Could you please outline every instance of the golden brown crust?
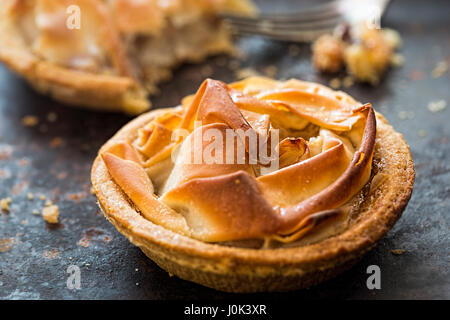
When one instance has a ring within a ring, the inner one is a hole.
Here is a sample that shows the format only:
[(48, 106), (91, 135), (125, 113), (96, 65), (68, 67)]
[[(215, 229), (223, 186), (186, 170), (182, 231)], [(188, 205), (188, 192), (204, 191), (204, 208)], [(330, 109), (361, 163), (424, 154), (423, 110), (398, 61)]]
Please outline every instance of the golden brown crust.
[[(380, 114), (377, 114), (377, 134), (375, 142), (374, 163), (374, 172), (389, 179), (378, 179), (378, 183), (373, 185), (370, 192), (354, 215), (347, 229), (340, 234), (315, 243), (297, 247), (259, 250), (205, 243), (170, 231), (143, 218), (132, 206), (123, 192), (111, 178), (101, 158), (97, 157), (92, 170), (92, 182), (101, 207), (106, 217), (126, 236), (160, 266), (169, 272), (181, 277), (219, 290), (237, 292), (282, 291), (311, 286), (338, 274), (351, 266), (383, 236), (399, 218), (411, 195), (415, 176), (413, 163), (409, 149), (402, 136), (395, 131)], [(123, 128), (104, 146), (100, 152), (119, 141), (136, 139), (139, 128), (168, 109), (151, 111), (134, 120)]]
[(121, 111), (131, 114), (138, 114), (148, 109), (150, 105), (147, 99), (147, 93), (131, 78), (113, 76), (88, 74), (56, 66), (43, 61), (31, 60), (31, 64), (27, 65), (25, 69), (23, 63), (16, 59), (17, 55), (12, 59), (5, 53), (0, 51), (0, 58), (13, 70), (21, 74), (30, 84), (34, 88), (41, 93), (48, 95), (57, 100), (74, 106), (83, 107), (88, 107), (93, 109), (113, 111)]

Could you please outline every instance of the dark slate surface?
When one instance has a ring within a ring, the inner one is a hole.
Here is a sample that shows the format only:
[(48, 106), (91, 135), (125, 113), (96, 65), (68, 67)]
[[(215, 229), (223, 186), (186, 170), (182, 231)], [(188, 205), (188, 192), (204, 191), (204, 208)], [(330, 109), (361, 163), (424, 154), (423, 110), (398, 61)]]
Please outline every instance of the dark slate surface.
[[(115, 230), (98, 211), (95, 198), (89, 192), (90, 184), (89, 177), (90, 167), (99, 147), (131, 118), (119, 114), (98, 113), (65, 107), (33, 92), (22, 80), (0, 66), (0, 198), (12, 196), (11, 213), (0, 213), (0, 299), (201, 299), (246, 298), (250, 295), (234, 295), (219, 292), (169, 276)], [(427, 106), (430, 101), (442, 99), (450, 103), (449, 72), (436, 79), (430, 74), (440, 60), (450, 61), (449, 13), (450, 1), (400, 1), (396, 0), (391, 6), (382, 24), (400, 31), (405, 42), (401, 51), (405, 57), (405, 66), (388, 72), (378, 87), (356, 85), (346, 90), (362, 102), (371, 101), (405, 137), (411, 148), (416, 165), (417, 177), (413, 196), (402, 218), (383, 240), (353, 269), (315, 288), (289, 293), (251, 295), (259, 299), (315, 299), (319, 298), (360, 299), (450, 298), (449, 282), (450, 136), (450, 106), (438, 113), (429, 112)], [(262, 71), (264, 66), (273, 64), (278, 67), (277, 78), (297, 78), (327, 83), (331, 78), (314, 74), (309, 59), (309, 46), (301, 46), (299, 56), (288, 56), (289, 44), (267, 42), (256, 38), (247, 38), (239, 40), (239, 45), (247, 54), (248, 60), (241, 64)], [(176, 80), (161, 87), (161, 94), (153, 99), (155, 106), (172, 106), (183, 96), (195, 91), (211, 67), (211, 77), (229, 81), (234, 79), (234, 73), (222, 65), (225, 57), (216, 57), (201, 65), (186, 65), (176, 71)], [(60, 206), (60, 225), (48, 227), (42, 218), (31, 213), (42, 208), (44, 202), (37, 198), (42, 193)], [(381, 267), (382, 290), (368, 290), (366, 286), (366, 268), (373, 264)], [(81, 290), (71, 291), (66, 287), (66, 270), (71, 263), (81, 267)], [(20, 120), (27, 115), (36, 115), (40, 121), (36, 127), (24, 127)], [(47, 121), (49, 113), (57, 113), (57, 122)], [(407, 250), (401, 255), (391, 254), (394, 249)], [(36, 196), (32, 202), (26, 198), (29, 191)]]

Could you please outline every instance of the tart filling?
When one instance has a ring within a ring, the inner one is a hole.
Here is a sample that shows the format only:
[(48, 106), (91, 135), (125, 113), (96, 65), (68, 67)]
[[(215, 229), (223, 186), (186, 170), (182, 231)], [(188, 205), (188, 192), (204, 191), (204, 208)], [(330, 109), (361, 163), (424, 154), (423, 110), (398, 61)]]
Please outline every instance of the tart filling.
[[(114, 110), (120, 109), (130, 113), (139, 113), (149, 108), (147, 93), (155, 91), (157, 83), (169, 77), (171, 69), (182, 61), (198, 61), (209, 55), (232, 50), (229, 33), (218, 15), (224, 11), (231, 11), (242, 14), (251, 14), (255, 10), (248, 1), (232, 0), (172, 0), (168, 1), (138, 0), (5, 0), (0, 5), (0, 41), (2, 45), (0, 52), (0, 59), (15, 70), (22, 74), (40, 90), (66, 102)], [(41, 84), (48, 81), (48, 85)]]
[(276, 81), (265, 78), (250, 78), (230, 85), (210, 79), (205, 81), (195, 95), (185, 98), (180, 106), (163, 112), (139, 129), (134, 138), (109, 144), (99, 152), (109, 174), (144, 218), (169, 230), (201, 241), (225, 244), (255, 240), (263, 241), (266, 246), (271, 244), (298, 243), (309, 237), (311, 241), (317, 241), (345, 230), (348, 218), (354, 209), (355, 196), (360, 195), (371, 176), (376, 130), (375, 114), (370, 104), (362, 105), (349, 96), (317, 84), (296, 80)]

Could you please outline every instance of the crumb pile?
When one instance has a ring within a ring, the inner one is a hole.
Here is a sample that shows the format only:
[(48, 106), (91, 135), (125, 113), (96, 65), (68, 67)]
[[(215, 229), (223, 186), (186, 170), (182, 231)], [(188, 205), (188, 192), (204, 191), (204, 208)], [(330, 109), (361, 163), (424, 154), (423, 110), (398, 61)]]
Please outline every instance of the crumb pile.
[(312, 47), (313, 53), (313, 65), (319, 71), (332, 73), (337, 72), (345, 68), (350, 75), (362, 82), (367, 82), (375, 85), (379, 82), (380, 78), (389, 65), (400, 66), (403, 62), (403, 56), (395, 53), (395, 49), (399, 47), (401, 43), (400, 35), (396, 31), (389, 29), (372, 29), (363, 24), (359, 26), (352, 28), (342, 25), (336, 28), (333, 34), (327, 34), (320, 37), (315, 41)]

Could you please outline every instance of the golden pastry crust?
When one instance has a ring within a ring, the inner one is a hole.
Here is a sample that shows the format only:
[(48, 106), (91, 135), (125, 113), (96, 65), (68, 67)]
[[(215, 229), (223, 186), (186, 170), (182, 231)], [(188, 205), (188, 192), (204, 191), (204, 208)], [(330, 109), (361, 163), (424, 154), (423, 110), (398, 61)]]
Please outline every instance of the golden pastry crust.
[[(265, 249), (246, 248), (243, 243), (219, 244), (196, 240), (189, 235), (189, 228), (183, 225), (184, 221), (168, 220), (168, 224), (179, 224), (178, 232), (172, 231), (162, 223), (156, 224), (145, 218), (145, 213), (135, 207), (118, 183), (111, 176), (101, 155), (115, 147), (115, 153), (129, 159), (133, 157), (129, 150), (120, 143), (124, 141), (133, 141), (139, 136), (139, 129), (171, 110), (179, 112), (180, 108), (156, 110), (143, 115), (129, 123), (102, 147), (92, 169), (92, 183), (101, 208), (107, 218), (133, 243), (138, 246), (153, 260), (165, 270), (184, 279), (196, 282), (219, 290), (235, 292), (283, 291), (307, 287), (318, 283), (336, 275), (350, 267), (383, 236), (387, 233), (400, 216), (411, 195), (415, 176), (413, 163), (409, 149), (402, 136), (393, 129), (381, 115), (377, 113), (377, 130), (374, 149), (371, 178), (363, 189), (364, 196), (357, 194), (351, 201), (355, 200), (357, 209), (352, 214), (346, 227), (335, 234), (324, 238), (310, 236), (307, 241)], [(166, 214), (154, 204), (146, 204), (161, 214)]]
[[(171, 69), (183, 61), (199, 61), (211, 54), (233, 51), (229, 35), (223, 24), (215, 21), (219, 12), (229, 10), (248, 14), (254, 10), (249, 1), (240, 6), (235, 0), (204, 1), (179, 0), (170, 2), (171, 6), (164, 6), (153, 0), (134, 2), (119, 0), (110, 1), (96, 0), (40, 0), (36, 1), (18, 0), (7, 0), (0, 3), (0, 61), (22, 76), (38, 91), (60, 101), (76, 106), (135, 114), (141, 113), (151, 107), (147, 95), (155, 90), (155, 84), (169, 77)], [(189, 42), (183, 43), (176, 35), (179, 30), (171, 26), (174, 21), (178, 21), (181, 30), (186, 29), (198, 21), (198, 29), (204, 21), (205, 30), (193, 34), (203, 34), (199, 42), (188, 46)], [(153, 56), (148, 59), (135, 57), (137, 51), (134, 43), (129, 44), (130, 39), (145, 37), (155, 43), (143, 48), (139, 55), (144, 57), (149, 55), (149, 51), (157, 51), (159, 56), (170, 56), (168, 61), (152, 64)], [(65, 11), (71, 4), (81, 7), (82, 19), (82, 28), (78, 30), (68, 30), (64, 24), (69, 15)], [(180, 41), (179, 49), (169, 46), (164, 50), (164, 43), (173, 43)], [(137, 12), (152, 12), (153, 19), (147, 19), (148, 15), (138, 15)]]

